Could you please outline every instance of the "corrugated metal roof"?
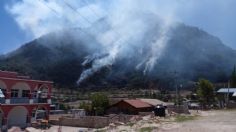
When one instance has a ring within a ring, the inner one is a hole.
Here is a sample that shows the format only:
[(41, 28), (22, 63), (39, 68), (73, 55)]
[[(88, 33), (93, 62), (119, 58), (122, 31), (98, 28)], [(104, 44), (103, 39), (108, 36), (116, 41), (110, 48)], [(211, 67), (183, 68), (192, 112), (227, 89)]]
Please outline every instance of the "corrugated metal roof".
[(234, 92), (232, 96), (236, 97), (236, 92)]
[(131, 105), (136, 108), (144, 108), (151, 107), (153, 106), (149, 104), (138, 99), (134, 99), (130, 100), (122, 100), (125, 102)]
[(231, 93), (235, 93), (236, 92), (236, 88), (221, 88), (216, 92), (221, 93), (229, 93), (227, 92)]

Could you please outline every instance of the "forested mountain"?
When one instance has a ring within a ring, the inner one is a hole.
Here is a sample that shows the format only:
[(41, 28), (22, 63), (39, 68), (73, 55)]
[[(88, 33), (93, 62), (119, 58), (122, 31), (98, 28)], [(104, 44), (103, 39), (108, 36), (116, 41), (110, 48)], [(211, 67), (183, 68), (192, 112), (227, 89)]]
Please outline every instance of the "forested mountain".
[[(213, 36), (200, 29), (183, 24), (179, 24), (171, 28), (168, 42), (166, 43), (161, 55), (155, 64), (152, 70), (145, 74), (143, 71), (145, 67), (136, 68), (137, 66), (145, 55), (150, 52), (150, 48), (142, 47), (142, 52), (138, 52), (129, 56), (117, 58), (115, 62), (111, 65), (105, 65), (96, 71), (79, 86), (76, 83), (80, 76), (82, 71), (92, 66), (92, 64), (82, 65), (86, 58), (96, 53), (103, 53), (103, 45), (97, 39), (93, 32), (93, 27), (85, 29), (69, 29), (47, 34), (24, 45), (18, 49), (5, 55), (0, 57), (0, 70), (7, 70), (16, 71), (25, 74), (30, 75), (35, 79), (51, 80), (54, 81), (56, 86), (66, 88), (75, 88), (80, 87), (85, 88), (92, 87), (128, 87), (132, 88), (147, 87), (154, 83), (155, 86), (159, 86), (171, 88), (173, 80), (177, 79), (182, 82), (195, 81), (200, 78), (205, 78), (217, 82), (222, 82), (227, 80), (231, 70), (236, 62), (236, 51), (224, 45), (219, 38)], [(144, 45), (149, 45), (153, 38), (157, 38), (160, 25), (153, 23), (142, 41), (138, 42)], [(105, 31), (109, 29), (109, 27), (104, 20), (101, 20), (95, 24), (96, 27)], [(134, 48), (134, 51), (139, 50)]]

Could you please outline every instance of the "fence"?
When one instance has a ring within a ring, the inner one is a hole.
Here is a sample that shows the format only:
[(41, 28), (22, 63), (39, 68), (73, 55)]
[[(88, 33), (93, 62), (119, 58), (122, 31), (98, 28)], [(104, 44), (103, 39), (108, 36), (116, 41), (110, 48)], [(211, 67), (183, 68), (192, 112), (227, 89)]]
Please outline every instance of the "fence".
[(189, 114), (190, 113), (188, 107), (189, 106), (184, 105), (180, 105), (178, 106), (169, 106), (167, 107), (168, 113), (172, 113), (173, 112), (178, 113), (182, 113)]

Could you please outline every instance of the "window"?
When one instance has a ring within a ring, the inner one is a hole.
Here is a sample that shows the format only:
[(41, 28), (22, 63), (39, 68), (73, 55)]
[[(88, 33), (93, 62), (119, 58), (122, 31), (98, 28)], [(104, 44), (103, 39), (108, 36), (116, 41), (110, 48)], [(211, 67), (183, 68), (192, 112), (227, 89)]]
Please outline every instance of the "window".
[(0, 98), (2, 98), (6, 96), (6, 90), (1, 88), (0, 88), (1, 92), (0, 90)]
[(22, 97), (29, 97), (30, 91), (31, 90), (22, 90)]
[(1, 89), (4, 95), (5, 97), (6, 95), (6, 89)]
[(6, 96), (6, 89), (4, 89), (0, 88), (4, 96)]
[(35, 98), (37, 98), (38, 91), (34, 91), (33, 96)]
[(11, 97), (18, 97), (18, 91), (20, 91), (16, 89), (12, 89), (11, 92)]

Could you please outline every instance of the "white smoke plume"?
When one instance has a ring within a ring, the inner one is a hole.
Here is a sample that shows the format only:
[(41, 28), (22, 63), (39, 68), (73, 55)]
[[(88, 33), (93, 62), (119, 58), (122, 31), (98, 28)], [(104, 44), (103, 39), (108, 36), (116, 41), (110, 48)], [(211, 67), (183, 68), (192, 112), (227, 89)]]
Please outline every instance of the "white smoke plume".
[[(102, 45), (104, 49), (103, 52), (107, 54), (106, 56), (94, 58), (91, 62), (92, 64), (90, 68), (83, 71), (78, 81), (78, 85), (97, 71), (106, 66), (112, 65), (116, 60), (118, 58), (130, 57), (138, 52), (147, 56), (135, 67), (138, 69), (144, 66), (144, 74), (152, 70), (162, 53), (168, 40), (168, 35), (170, 27), (179, 19), (175, 17), (175, 13), (178, 6), (179, 2), (173, 2), (170, 9), (163, 0), (149, 0), (148, 2), (145, 0), (114, 0), (110, 1), (96, 0), (94, 1), (86, 0), (23, 0), (15, 4), (6, 6), (6, 8), (10, 13), (14, 15), (15, 19), (21, 28), (36, 38), (48, 33), (70, 28), (79, 27), (83, 29), (92, 26), (92, 24), (101, 18), (105, 17), (111, 27), (108, 31), (102, 32), (95, 28), (95, 32), (93, 34)], [(145, 43), (138, 43), (143, 40), (156, 22), (160, 24), (159, 30), (156, 37), (154, 37), (152, 42), (148, 45), (150, 49), (150, 53), (143, 53), (142, 48), (146, 47)], [(85, 61), (84, 64), (88, 62), (91, 58), (88, 57)], [(94, 52), (90, 54), (93, 56)]]
[[(37, 38), (45, 34), (59, 30), (62, 30), (67, 28), (82, 27), (86, 27), (90, 26), (90, 23), (77, 13), (83, 14), (83, 16), (87, 18), (89, 22), (93, 22), (99, 19), (99, 18), (94, 17), (94, 15), (90, 10), (90, 8), (93, 8), (100, 17), (104, 16), (103, 8), (102, 10), (99, 5), (94, 3), (88, 4), (85, 3), (80, 0), (20, 0), (11, 5), (6, 5), (5, 7), (8, 12), (13, 15), (20, 28), (34, 38)], [(68, 3), (74, 8), (72, 8), (65, 4), (67, 4)], [(75, 12), (77, 11), (78, 13)]]

